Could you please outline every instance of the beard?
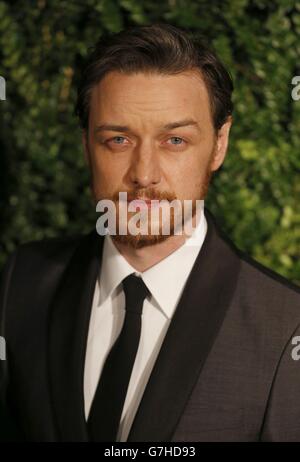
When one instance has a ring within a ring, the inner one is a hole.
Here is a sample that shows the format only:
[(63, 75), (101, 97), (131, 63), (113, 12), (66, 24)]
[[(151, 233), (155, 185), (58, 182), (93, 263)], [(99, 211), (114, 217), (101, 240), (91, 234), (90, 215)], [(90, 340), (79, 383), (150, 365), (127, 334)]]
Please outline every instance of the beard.
[[(185, 205), (184, 201), (180, 201), (173, 192), (165, 191), (158, 191), (152, 188), (141, 188), (129, 191), (121, 191), (127, 193), (127, 203), (119, 200), (119, 191), (111, 196), (101, 197), (97, 200), (108, 199), (114, 203), (116, 211), (116, 232), (110, 236), (114, 242), (136, 249), (152, 246), (163, 242), (171, 236), (178, 234), (182, 234), (181, 230), (184, 229), (186, 216), (183, 212)], [(128, 211), (128, 205), (131, 201), (141, 199), (163, 201), (165, 209), (167, 212), (167, 223), (163, 221), (163, 210), (159, 209), (159, 215), (153, 213), (155, 210), (150, 207), (143, 211), (142, 213)], [(197, 201), (203, 201), (207, 194), (212, 174), (210, 161), (199, 188), (199, 196), (191, 201), (191, 209), (189, 212), (188, 220), (192, 220), (197, 211)], [(133, 235), (128, 228), (129, 221), (138, 214), (137, 223), (143, 231)], [(127, 223), (121, 223), (119, 211), (121, 207), (126, 208), (127, 216)], [(175, 200), (181, 209), (180, 216), (177, 209), (168, 205)], [(125, 224), (126, 234), (120, 232), (120, 228), (124, 229)], [(167, 233), (163, 232), (165, 225), (167, 229)], [(146, 234), (144, 229), (146, 219)], [(153, 223), (155, 217), (157, 222)], [(155, 229), (153, 233), (153, 226)]]

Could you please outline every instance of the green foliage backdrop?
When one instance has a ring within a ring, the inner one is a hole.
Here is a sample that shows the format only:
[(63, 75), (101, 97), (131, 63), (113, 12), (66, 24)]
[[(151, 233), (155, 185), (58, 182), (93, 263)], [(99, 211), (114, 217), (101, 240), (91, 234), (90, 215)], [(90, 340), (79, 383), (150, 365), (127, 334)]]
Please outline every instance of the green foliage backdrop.
[(81, 149), (81, 135), (73, 111), (79, 66), (87, 54), (88, 49), (105, 30), (116, 32), (131, 25), (164, 22), (202, 32), (211, 42), (231, 72), (235, 83), (235, 113), (228, 158), (214, 179), (207, 203), (227, 232), (239, 247), (267, 266), (300, 284), (300, 137), (299, 133), (300, 103), (291, 99), (292, 77), (300, 74), (300, 3), (293, 0), (218, 0), (210, 1), (192, 0), (92, 0), (82, 1), (40, 0), (36, 1), (0, 1), (0, 73), (7, 81), (7, 100), (0, 102), (0, 175), (1, 245), (0, 266), (8, 255), (20, 242), (60, 235), (85, 232), (95, 225), (96, 214), (89, 195), (89, 180)]

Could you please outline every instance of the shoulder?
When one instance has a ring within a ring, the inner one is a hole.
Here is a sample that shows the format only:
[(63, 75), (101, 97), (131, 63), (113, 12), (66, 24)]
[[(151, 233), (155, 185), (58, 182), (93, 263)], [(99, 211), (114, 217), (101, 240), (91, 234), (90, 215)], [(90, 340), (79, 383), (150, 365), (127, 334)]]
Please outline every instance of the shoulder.
[(11, 254), (7, 260), (6, 266), (12, 266), (15, 268), (32, 269), (37, 265), (39, 266), (43, 264), (48, 265), (53, 265), (66, 262), (83, 237), (82, 235), (73, 236), (56, 238), (52, 238), (24, 243), (17, 247), (15, 251)]
[(33, 241), (22, 244), (9, 256), (1, 273), (1, 294), (3, 300), (3, 293), (6, 294), (9, 286), (17, 289), (29, 285), (33, 288), (44, 280), (48, 280), (52, 277), (54, 280), (60, 276), (66, 267), (72, 256), (82, 241), (88, 237), (91, 233), (86, 235), (75, 235), (66, 237), (52, 238), (37, 241)]
[(240, 300), (242, 300), (244, 306), (251, 306), (256, 318), (260, 320), (264, 324), (267, 329), (276, 326), (278, 332), (287, 329), (286, 333), (292, 332), (295, 327), (300, 324), (300, 287), (293, 283), (289, 280), (261, 264), (245, 253), (238, 251), (241, 263), (239, 281)]
[(268, 289), (273, 291), (277, 294), (281, 293), (287, 295), (300, 299), (300, 286), (299, 286), (283, 276), (269, 268), (263, 265), (244, 252), (238, 250), (238, 253), (241, 260), (241, 267), (246, 276), (252, 280), (254, 285), (255, 285), (259, 291), (260, 286), (264, 290)]
[(300, 287), (275, 271), (267, 267), (260, 263), (251, 256), (237, 247), (235, 244), (224, 232), (213, 215), (206, 208), (206, 217), (211, 225), (213, 224), (215, 231), (218, 236), (225, 244), (229, 251), (235, 255), (240, 260), (241, 272), (249, 279), (251, 279), (252, 283), (259, 287), (264, 286), (265, 288), (270, 287), (278, 291), (281, 291), (292, 294), (296, 296), (300, 296)]
[(213, 226), (218, 237), (226, 247), (228, 255), (233, 255), (239, 262), (239, 268), (238, 277), (236, 285), (236, 296), (239, 306), (243, 307), (243, 313), (251, 316), (253, 320), (259, 318), (261, 322), (269, 320), (270, 325), (275, 321), (294, 325), (300, 322), (300, 287), (286, 278), (269, 268), (260, 263), (243, 251), (239, 249), (223, 231), (213, 216), (209, 213), (208, 219)]
[(51, 238), (38, 241), (32, 241), (21, 245), (17, 250), (17, 254), (19, 259), (27, 258), (28, 257), (40, 259), (44, 259), (48, 261), (55, 260), (63, 260), (69, 256), (86, 235), (71, 235), (73, 236), (63, 237)]

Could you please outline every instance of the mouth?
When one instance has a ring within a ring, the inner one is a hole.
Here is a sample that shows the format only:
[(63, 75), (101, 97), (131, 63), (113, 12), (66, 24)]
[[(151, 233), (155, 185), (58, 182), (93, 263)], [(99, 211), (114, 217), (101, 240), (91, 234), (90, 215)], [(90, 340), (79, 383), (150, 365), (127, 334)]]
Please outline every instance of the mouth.
[(157, 207), (159, 205), (159, 201), (160, 200), (156, 199), (155, 199), (140, 198), (129, 201), (128, 199), (127, 203), (129, 204), (129, 203), (133, 204), (134, 207), (143, 208)]

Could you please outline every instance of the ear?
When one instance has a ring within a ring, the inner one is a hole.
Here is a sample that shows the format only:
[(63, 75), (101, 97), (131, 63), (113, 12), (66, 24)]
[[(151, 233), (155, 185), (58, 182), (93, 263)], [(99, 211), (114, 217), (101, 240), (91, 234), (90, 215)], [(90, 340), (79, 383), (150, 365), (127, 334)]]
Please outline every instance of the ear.
[(229, 134), (232, 123), (232, 117), (230, 116), (218, 131), (217, 135), (215, 151), (211, 165), (211, 171), (216, 171), (223, 164), (227, 151), (228, 144), (229, 140)]
[(90, 167), (90, 159), (89, 155), (88, 140), (88, 134), (86, 130), (83, 130), (82, 135), (82, 143), (84, 152), (84, 156), (86, 164)]

